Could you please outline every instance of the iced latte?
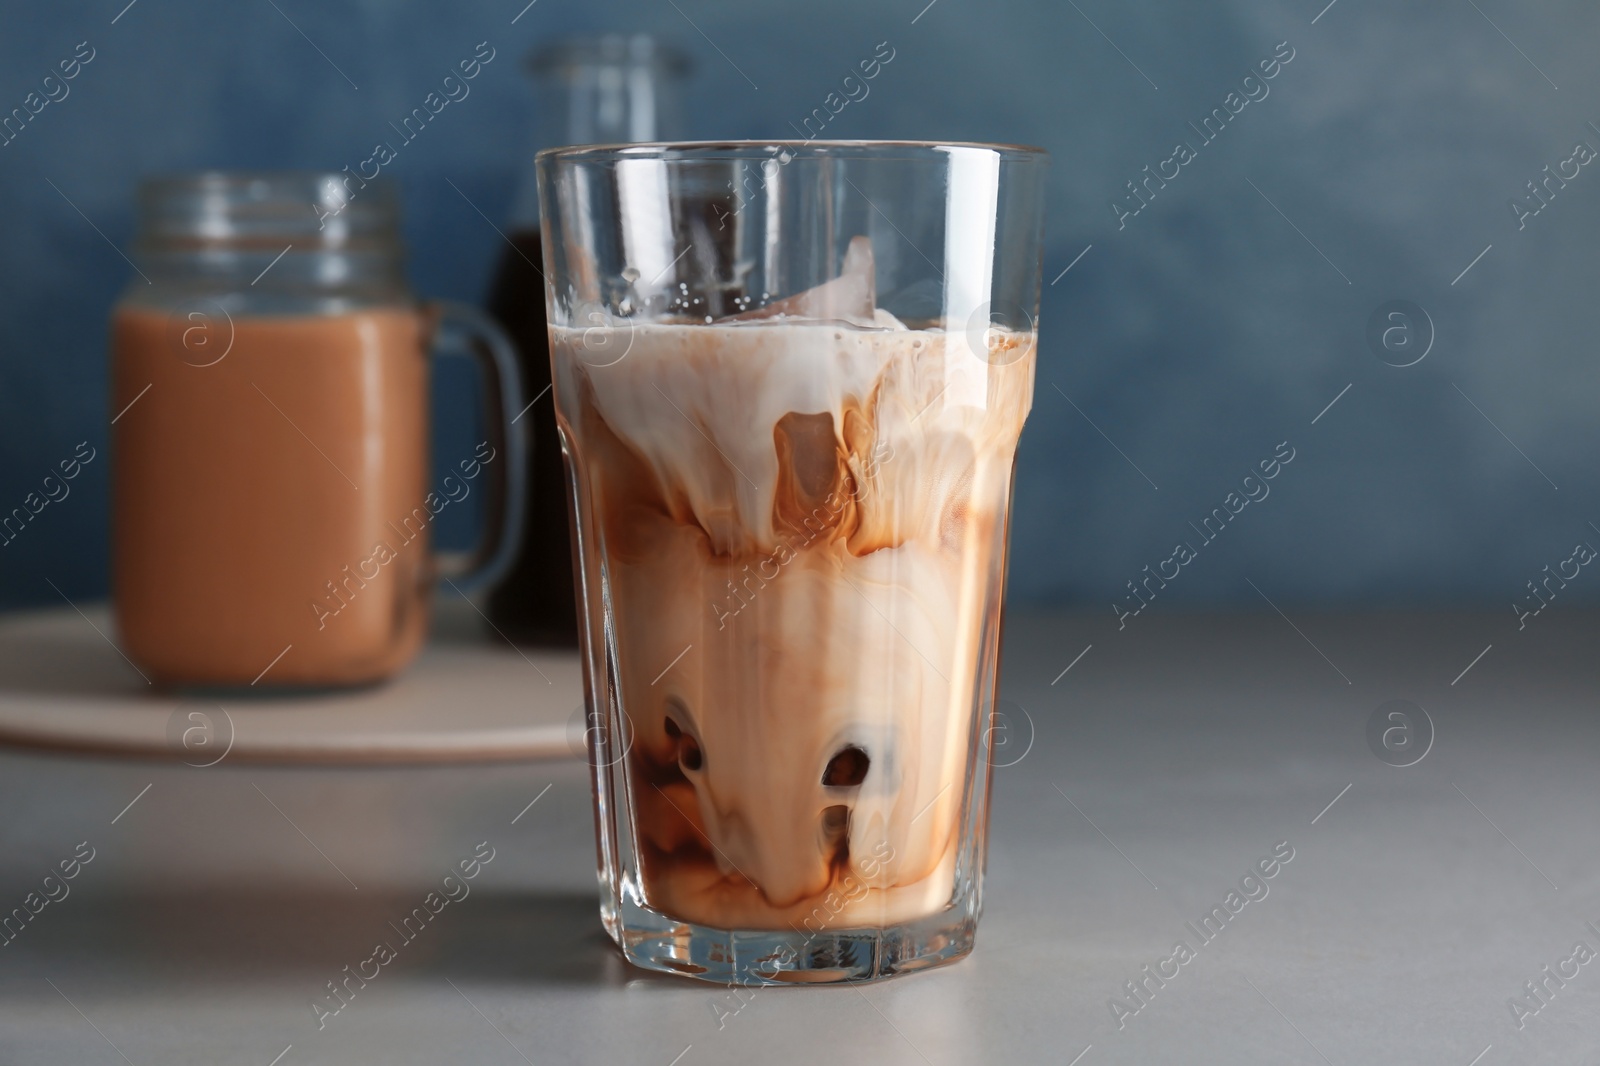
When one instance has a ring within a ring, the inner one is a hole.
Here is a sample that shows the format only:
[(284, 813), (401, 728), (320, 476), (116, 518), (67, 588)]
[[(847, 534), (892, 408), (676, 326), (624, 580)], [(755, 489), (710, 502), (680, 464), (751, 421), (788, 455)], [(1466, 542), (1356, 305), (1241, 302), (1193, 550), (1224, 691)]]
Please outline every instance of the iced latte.
[(834, 281), (756, 311), (719, 318), (551, 329), (558, 415), (575, 482), (588, 639), (603, 682), (595, 695), (625, 717), (629, 743), (615, 771), (626, 794), (625, 847), (636, 856), (637, 902), (674, 919), (724, 930), (839, 931), (907, 922), (947, 909), (982, 858), (980, 834), (963, 829), (984, 811), (987, 776), (974, 773), (992, 691), (1014, 450), (1033, 393), (1032, 333), (914, 328), (876, 306), (872, 245), (856, 237)]

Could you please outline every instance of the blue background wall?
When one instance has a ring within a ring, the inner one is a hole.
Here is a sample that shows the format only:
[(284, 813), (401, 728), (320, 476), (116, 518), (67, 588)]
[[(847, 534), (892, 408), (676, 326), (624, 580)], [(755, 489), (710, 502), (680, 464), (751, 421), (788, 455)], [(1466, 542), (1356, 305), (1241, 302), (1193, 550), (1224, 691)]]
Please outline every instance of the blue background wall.
[[(539, 0), (513, 24), (523, 0), (363, 0), (359, 2), (142, 0), (98, 2), (8, 6), (0, 16), (0, 111), (9, 111), (84, 39), (97, 57), (0, 157), (0, 509), (10, 510), (82, 439), (102, 450), (63, 503), (52, 505), (0, 555), (0, 605), (53, 601), (46, 576), (75, 598), (103, 592), (106, 580), (106, 312), (131, 271), (115, 249), (131, 241), (131, 183), (144, 172), (205, 167), (336, 167), (353, 164), (482, 40), (498, 57), (389, 169), (403, 183), (415, 286), (424, 293), (478, 300), (500, 250), (499, 237), (446, 179), (497, 221), (508, 213), (531, 109), (519, 61), (530, 47), (572, 33), (622, 29), (662, 34), (696, 56), (688, 132), (699, 137), (782, 137), (882, 40), (897, 50), (870, 92), (831, 123), (829, 136), (977, 139), (1040, 143), (1055, 155), (1045, 279), (1093, 246), (1045, 295), (1038, 391), (1017, 480), (1012, 597), (1106, 610), (1145, 564), (1154, 564), (1284, 439), (1296, 459), (1162, 594), (1161, 606), (1262, 605), (1252, 581), (1281, 605), (1510, 604), (1544, 565), (1567, 558), (1580, 537), (1600, 542), (1600, 478), (1595, 474), (1598, 172), (1588, 166), (1520, 232), (1507, 200), (1581, 139), (1600, 148), (1596, 68), (1600, 12), (1583, 0), (1380, 5), (1361, 0), (1300, 0), (1143, 4), (837, 0), (758, 4), (743, 0)], [(1282, 40), (1296, 56), (1229, 128), (1121, 230), (1109, 205), (1147, 163), (1153, 167)], [(1402, 370), (1378, 361), (1363, 336), (1369, 313), (1393, 297), (1421, 303), (1438, 331), (1428, 358)], [(1563, 596), (1594, 599), (1600, 577), (1583, 576)]]

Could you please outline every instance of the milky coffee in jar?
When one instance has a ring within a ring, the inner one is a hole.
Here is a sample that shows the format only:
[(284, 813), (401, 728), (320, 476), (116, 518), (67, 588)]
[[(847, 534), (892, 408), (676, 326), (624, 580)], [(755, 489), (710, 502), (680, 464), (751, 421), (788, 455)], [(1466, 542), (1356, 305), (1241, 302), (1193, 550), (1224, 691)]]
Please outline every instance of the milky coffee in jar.
[[(133, 278), (112, 317), (113, 599), (121, 645), (155, 683), (180, 686), (337, 686), (376, 681), (394, 674), (415, 655), (427, 631), (432, 590), (442, 565), (430, 548), (434, 526), (443, 510), (486, 492), (501, 517), (471, 561), (453, 560), (458, 584), (502, 562), (521, 508), (515, 479), (524, 458), (506, 414), (520, 408), (516, 374), (501, 336), (469, 310), (418, 303), (404, 284), (394, 191), (374, 182), (358, 189), (346, 175), (201, 173), (145, 182), (136, 255), (143, 277)], [(431, 350), (441, 329), (471, 333), (488, 372), (491, 435), (440, 470), (431, 470), (429, 401)]]

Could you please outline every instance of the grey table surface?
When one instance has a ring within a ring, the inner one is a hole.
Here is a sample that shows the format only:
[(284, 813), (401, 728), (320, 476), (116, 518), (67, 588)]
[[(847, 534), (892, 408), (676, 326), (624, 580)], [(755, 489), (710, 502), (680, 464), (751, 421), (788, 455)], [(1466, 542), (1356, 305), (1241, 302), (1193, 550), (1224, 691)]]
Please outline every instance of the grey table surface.
[[(0, 912), (16, 907), (85, 842), (95, 857), (0, 952), (0, 1064), (616, 1063), (658, 1066), (745, 1062), (1022, 1063), (1414, 1063), (1446, 1066), (1593, 1062), (1600, 1045), (1600, 967), (1571, 962), (1577, 942), (1600, 951), (1596, 680), (1600, 615), (1551, 611), (1522, 630), (1505, 614), (1140, 616), (1122, 630), (1106, 615), (1009, 617), (1003, 678), (1020, 761), (996, 771), (985, 913), (973, 955), (947, 968), (865, 986), (734, 991), (636, 971), (623, 963), (598, 926), (587, 768), (574, 762), (354, 769), (182, 765), (0, 753)], [(483, 841), (494, 860), (321, 1029), (313, 1004), (374, 946)], [(1368, 747), (1367, 720), (1391, 699), (1425, 707), (1435, 735), (1419, 763), (1393, 767)], [(1207, 944), (1193, 930), (1278, 845), (1294, 853)], [(1193, 955), (1139, 1003), (1124, 986), (1168, 965), (1179, 940)], [(1566, 971), (1532, 1001), (1523, 985)]]

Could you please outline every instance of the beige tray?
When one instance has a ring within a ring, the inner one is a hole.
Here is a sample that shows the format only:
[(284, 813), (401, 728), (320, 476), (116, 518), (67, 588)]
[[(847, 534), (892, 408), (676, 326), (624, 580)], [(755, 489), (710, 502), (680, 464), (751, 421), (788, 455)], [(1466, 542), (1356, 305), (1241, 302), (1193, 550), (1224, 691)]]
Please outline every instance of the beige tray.
[(391, 764), (555, 759), (582, 757), (582, 684), (577, 654), (516, 648), (497, 635), (464, 599), (440, 597), (433, 637), (416, 662), (388, 684), (354, 691), (308, 695), (263, 694), (209, 698), (153, 690), (111, 642), (114, 631), (105, 607), (86, 605), (0, 615), (0, 746), (89, 754), (160, 758), (200, 766), (224, 762)]

